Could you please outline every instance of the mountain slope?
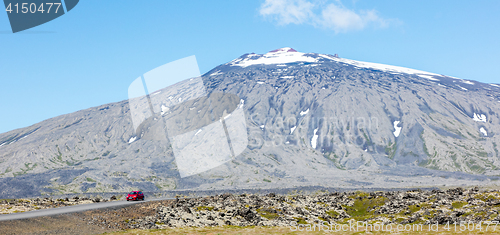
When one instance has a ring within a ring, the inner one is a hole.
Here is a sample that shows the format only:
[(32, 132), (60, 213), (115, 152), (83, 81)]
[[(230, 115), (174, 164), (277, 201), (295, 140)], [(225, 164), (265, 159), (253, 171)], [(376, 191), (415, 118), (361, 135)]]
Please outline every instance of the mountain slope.
[(88, 109), (50, 119), (26, 128), (0, 134), (0, 183), (22, 195), (35, 195), (39, 193), (70, 193), (112, 191), (124, 191), (136, 188), (150, 191), (186, 188), (247, 188), (290, 187), (302, 185), (320, 185), (332, 187), (393, 187), (496, 184), (500, 165), (498, 153), (500, 126), (500, 85), (486, 84), (400, 67), (350, 60), (328, 55), (297, 52), (290, 48), (282, 48), (263, 55), (248, 54), (215, 68), (201, 77), (208, 93), (224, 92), (238, 96), (243, 101), (249, 142), (245, 151), (226, 164), (194, 176), (181, 179), (169, 141), (155, 138), (154, 124), (143, 128), (144, 133), (139, 135), (133, 130), (128, 100)]

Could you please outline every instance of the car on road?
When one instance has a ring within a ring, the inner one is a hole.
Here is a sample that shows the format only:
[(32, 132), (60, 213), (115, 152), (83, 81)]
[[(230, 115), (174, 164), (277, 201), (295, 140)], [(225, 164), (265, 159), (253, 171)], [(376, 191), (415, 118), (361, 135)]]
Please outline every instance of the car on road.
[(127, 201), (134, 200), (134, 201), (143, 200), (145, 199), (145, 197), (142, 191), (133, 191), (129, 193), (128, 194), (126, 198)]

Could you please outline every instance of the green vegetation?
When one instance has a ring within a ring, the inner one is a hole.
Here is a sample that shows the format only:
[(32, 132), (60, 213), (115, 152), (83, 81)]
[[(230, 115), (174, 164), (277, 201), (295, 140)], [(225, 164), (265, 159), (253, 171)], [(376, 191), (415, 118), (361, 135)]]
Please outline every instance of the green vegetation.
[[(389, 143), (385, 148), (385, 153), (390, 157), (388, 158), (393, 159), (396, 153), (396, 150), (397, 146), (395, 142), (393, 144), (392, 141), (389, 141)], [(425, 148), (425, 145), (424, 146)]]
[(464, 206), (468, 204), (467, 202), (457, 201), (452, 203), (452, 207), (455, 209), (460, 209)]
[(476, 195), (475, 194), (474, 198), (478, 199), (484, 202), (486, 202), (492, 200), (500, 200), (500, 195), (499, 195), (496, 193), (481, 193)]
[(477, 156), (484, 158), (487, 158), (488, 157), (488, 153), (484, 151), (476, 151)]
[(471, 160), (467, 161), (467, 165), (469, 166), (471, 167), (469, 167), (471, 171), (481, 174), (485, 172), (485, 168), (482, 167), (478, 165), (474, 159), (469, 159)]
[[(65, 164), (69, 166), (71, 166), (75, 165), (76, 160), (72, 158), (70, 159), (73, 161), (66, 160), (65, 162), (63, 159), (63, 155), (58, 145), (56, 145), (57, 151), (57, 153), (54, 158), (49, 159), (49, 161), (55, 164)], [(66, 149), (69, 149), (68, 145), (67, 147), (66, 145)]]
[(340, 214), (334, 210), (330, 210), (330, 211), (325, 212), (330, 216), (335, 219), (338, 218), (338, 217)]
[(262, 217), (267, 218), (265, 219), (272, 220), (278, 218), (279, 216), (276, 212), (275, 210), (268, 208), (259, 208), (258, 210), (257, 208), (257, 213)]
[(368, 136), (363, 129), (360, 129), (361, 133), (362, 132), (367, 144), (368, 145), (372, 145), (373, 143), (371, 139), (371, 138), (368, 137)]
[(361, 221), (374, 216), (374, 209), (378, 207), (382, 206), (389, 200), (385, 197), (381, 196), (371, 196), (367, 193), (362, 192), (358, 192), (357, 194), (351, 197), (355, 199), (352, 206), (344, 206), (347, 213), (354, 219), (358, 221)]
[(499, 157), (499, 151), (498, 150), (497, 145), (494, 141), (493, 144), (493, 145), (496, 156)]
[(111, 176), (120, 177), (125, 177), (129, 174), (128, 173), (119, 171), (116, 171), (112, 173)]
[(59, 146), (56, 145), (58, 153), (56, 156), (57, 159), (62, 162), (62, 154), (60, 150)]
[[(26, 169), (21, 169), (21, 171), (20, 172), (16, 172), (12, 174), (15, 176), (15, 177), (21, 175), (25, 174), (29, 171), (33, 170), (35, 167), (36, 169), (37, 163), (33, 164), (34, 163), (25, 163), (25, 165)], [(9, 167), (6, 171), (7, 174), (7, 170), (11, 169)]]
[(309, 224), (302, 218), (298, 217), (294, 217), (292, 218), (296, 220), (298, 224)]
[(333, 159), (332, 157), (332, 153), (330, 152), (323, 156), (329, 160), (334, 163), (334, 164), (337, 168), (342, 170), (346, 170), (346, 168), (340, 164), (339, 156), (338, 156), (335, 154), (333, 154)]
[(411, 214), (412, 214), (420, 210), (422, 207), (421, 205), (410, 205), (409, 207), (408, 205), (409, 211)]
[(212, 206), (200, 206), (195, 209), (198, 211), (206, 210), (210, 211), (213, 211), (214, 209), (214, 207)]

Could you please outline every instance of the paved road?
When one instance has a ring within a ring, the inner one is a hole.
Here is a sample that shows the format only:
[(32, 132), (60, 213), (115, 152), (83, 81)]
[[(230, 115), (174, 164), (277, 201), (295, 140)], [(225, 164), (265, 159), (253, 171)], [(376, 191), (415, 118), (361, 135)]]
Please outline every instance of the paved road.
[(78, 212), (97, 209), (111, 207), (129, 205), (150, 201), (164, 200), (173, 199), (171, 198), (160, 198), (158, 199), (148, 199), (144, 201), (117, 201), (94, 203), (84, 204), (72, 206), (67, 206), (56, 208), (38, 210), (26, 212), (0, 215), (0, 221), (15, 220), (20, 219), (24, 219), (42, 216), (49, 216), (68, 213)]

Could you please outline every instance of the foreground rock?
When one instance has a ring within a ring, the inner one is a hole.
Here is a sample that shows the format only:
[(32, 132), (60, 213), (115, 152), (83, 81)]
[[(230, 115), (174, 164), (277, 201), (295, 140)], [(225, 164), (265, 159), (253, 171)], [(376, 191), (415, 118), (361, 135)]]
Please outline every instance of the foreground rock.
[[(387, 192), (374, 192), (326, 193), (315, 195), (281, 195), (269, 194), (265, 196), (251, 195), (238, 195), (226, 194), (201, 198), (179, 199), (166, 203), (156, 205), (153, 215), (132, 219), (125, 220), (126, 227), (144, 229), (191, 226), (197, 227), (230, 225), (239, 226), (288, 226), (295, 223), (301, 224), (338, 223), (347, 223), (351, 220), (371, 223), (380, 222), (386, 224), (394, 223), (398, 224), (417, 223), (425, 224), (434, 223), (444, 224), (463, 221), (475, 223), (500, 220), (499, 212), (500, 208), (500, 194), (498, 190), (480, 191), (476, 188), (468, 189), (457, 188), (444, 191), (439, 190), (425, 191)], [(94, 222), (103, 223), (98, 220)]]

